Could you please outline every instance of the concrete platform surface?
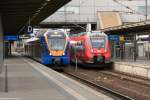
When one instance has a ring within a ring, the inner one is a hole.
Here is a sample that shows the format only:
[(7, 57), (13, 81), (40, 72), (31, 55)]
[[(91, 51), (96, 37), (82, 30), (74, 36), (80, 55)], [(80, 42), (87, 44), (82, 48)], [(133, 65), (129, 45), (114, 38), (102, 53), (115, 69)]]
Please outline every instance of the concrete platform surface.
[(5, 60), (5, 64), (7, 64), (8, 68), (8, 93), (3, 92), (3, 88), (4, 84), (2, 82), (4, 78), (4, 76), (3, 72), (0, 78), (2, 80), (0, 83), (0, 100), (111, 100), (113, 99), (109, 97), (92, 89), (91, 88), (84, 85), (61, 74), (54, 71), (53, 70), (30, 59), (21, 57), (22, 56), (15, 56)]

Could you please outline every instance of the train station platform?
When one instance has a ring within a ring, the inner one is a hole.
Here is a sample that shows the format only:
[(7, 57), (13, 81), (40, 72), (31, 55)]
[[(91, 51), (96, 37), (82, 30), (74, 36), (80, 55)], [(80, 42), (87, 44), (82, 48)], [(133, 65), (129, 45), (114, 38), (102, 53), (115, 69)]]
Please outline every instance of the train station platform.
[[(0, 100), (26, 100), (111, 100), (113, 99), (101, 93), (96, 91), (89, 87), (80, 83), (61, 74), (51, 69), (32, 60), (28, 58), (25, 58), (16, 53), (11, 57), (6, 59), (5, 61), (5, 65), (7, 65), (7, 79), (7, 83), (5, 80), (5, 74), (4, 68), (2, 73), (0, 76)], [(7, 86), (8, 92), (5, 92), (5, 87), (6, 89), (5, 83)]]
[(113, 69), (117, 71), (126, 73), (134, 76), (138, 76), (148, 79), (150, 79), (150, 62), (147, 60), (139, 60), (135, 61), (127, 60), (117, 60), (115, 61), (114, 59), (114, 64)]

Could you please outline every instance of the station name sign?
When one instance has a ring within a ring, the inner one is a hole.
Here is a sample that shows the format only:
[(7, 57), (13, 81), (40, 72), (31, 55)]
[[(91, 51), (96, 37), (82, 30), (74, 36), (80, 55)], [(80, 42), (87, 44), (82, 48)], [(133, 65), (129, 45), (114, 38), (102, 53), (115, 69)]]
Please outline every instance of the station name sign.
[(109, 35), (109, 39), (113, 41), (119, 41), (120, 38), (119, 35)]
[(18, 41), (19, 40), (19, 36), (17, 35), (6, 35), (5, 37), (4, 35), (4, 40), (7, 41)]

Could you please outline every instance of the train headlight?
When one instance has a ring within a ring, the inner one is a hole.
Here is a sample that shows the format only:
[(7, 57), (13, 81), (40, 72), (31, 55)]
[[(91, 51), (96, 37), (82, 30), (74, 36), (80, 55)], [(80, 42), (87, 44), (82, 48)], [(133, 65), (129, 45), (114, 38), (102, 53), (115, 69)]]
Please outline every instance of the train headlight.
[(50, 56), (53, 54), (49, 53)]
[(65, 55), (65, 53), (62, 54)]

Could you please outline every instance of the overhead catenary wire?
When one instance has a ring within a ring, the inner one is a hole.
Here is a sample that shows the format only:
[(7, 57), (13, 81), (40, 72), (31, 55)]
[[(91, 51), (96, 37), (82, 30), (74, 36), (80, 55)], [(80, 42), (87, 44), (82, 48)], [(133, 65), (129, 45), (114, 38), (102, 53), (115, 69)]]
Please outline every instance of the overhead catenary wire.
[(146, 16), (146, 15), (133, 9), (130, 7), (120, 2), (118, 1), (120, 0), (113, 0), (113, 1), (122, 6), (132, 11), (134, 15), (135, 14)]

